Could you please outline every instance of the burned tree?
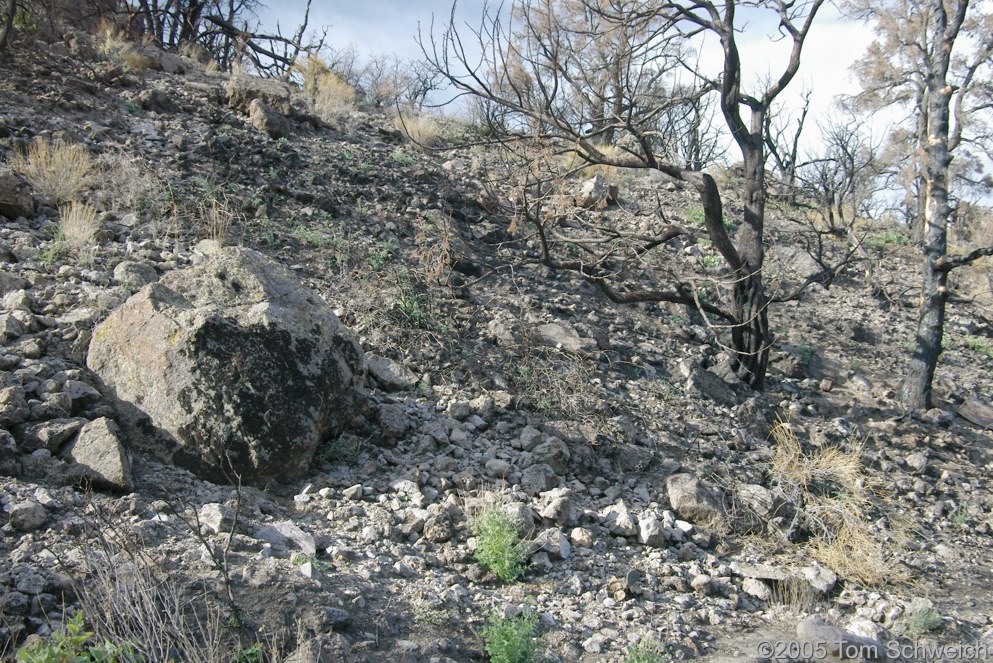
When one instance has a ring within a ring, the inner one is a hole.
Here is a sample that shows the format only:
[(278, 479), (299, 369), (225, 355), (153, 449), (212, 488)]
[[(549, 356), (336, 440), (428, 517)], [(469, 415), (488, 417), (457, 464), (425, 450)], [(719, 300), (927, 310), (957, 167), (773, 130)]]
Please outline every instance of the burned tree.
[[(766, 0), (748, 5), (751, 11), (769, 11), (778, 21), (780, 34), (793, 45), (783, 73), (756, 95), (745, 92), (736, 34), (741, 30), (737, 0), (690, 2), (659, 0), (645, 3), (628, 0), (525, 0), (512, 5), (509, 24), (504, 25), (499, 14), (487, 14), (468, 44), (451, 19), (441, 35), (421, 44), (430, 63), (460, 92), (483, 101), (491, 129), (498, 138), (540, 140), (560, 150), (572, 150), (586, 163), (625, 168), (651, 168), (692, 185), (700, 195), (708, 235), (726, 263), (734, 285), (726, 315), (730, 326), (736, 373), (755, 389), (763, 387), (769, 352), (768, 300), (762, 281), (765, 204), (766, 124), (774, 101), (792, 81), (798, 69), (803, 45), (823, 0), (789, 2)], [(744, 214), (733, 242), (723, 224), (723, 204), (713, 177), (667, 159), (660, 124), (678, 104), (717, 93), (721, 114), (744, 159)], [(714, 78), (686, 66), (691, 59), (684, 49), (687, 41), (704, 32), (718, 37), (723, 55), (722, 71)], [(693, 296), (679, 288), (649, 293), (613, 293), (613, 301), (693, 301)], [(549, 261), (549, 265), (576, 270), (604, 289), (604, 275), (591, 271), (587, 261)], [(677, 70), (697, 82), (691, 87), (677, 85)], [(468, 55), (481, 46), (483, 54), (478, 60)]]

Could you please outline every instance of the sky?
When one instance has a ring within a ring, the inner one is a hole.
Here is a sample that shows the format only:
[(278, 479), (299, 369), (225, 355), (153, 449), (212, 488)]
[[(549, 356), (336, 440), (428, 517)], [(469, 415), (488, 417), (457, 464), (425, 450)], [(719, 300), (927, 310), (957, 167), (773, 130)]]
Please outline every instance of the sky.
[[(363, 55), (393, 53), (406, 58), (420, 58), (421, 52), (416, 39), (419, 26), (426, 37), (430, 32), (432, 16), (443, 26), (452, 11), (451, 0), (355, 0), (347, 1), (313, 0), (310, 21), (311, 28), (328, 27), (328, 44), (337, 49), (352, 45)], [(857, 84), (849, 68), (872, 41), (872, 32), (867, 26), (842, 19), (829, 2), (822, 9), (805, 45), (800, 72), (781, 98), (785, 109), (799, 113), (801, 93), (812, 90), (811, 110), (806, 139), (813, 141), (817, 122), (827, 120), (838, 112), (832, 105), (836, 96), (856, 92)], [(771, 73), (778, 76), (787, 60), (790, 44), (783, 40), (775, 41), (775, 22), (757, 16), (748, 21), (738, 39), (744, 67), (743, 75), (746, 91), (756, 88), (747, 84)], [(302, 16), (306, 0), (267, 0), (271, 6), (260, 14), (263, 25), (269, 27), (279, 20), (284, 34), (291, 34)], [(479, 26), (485, 0), (460, 0), (456, 6), (457, 25)], [(715, 72), (720, 69), (721, 53), (716, 40), (711, 39), (700, 47), (700, 60), (703, 67)]]

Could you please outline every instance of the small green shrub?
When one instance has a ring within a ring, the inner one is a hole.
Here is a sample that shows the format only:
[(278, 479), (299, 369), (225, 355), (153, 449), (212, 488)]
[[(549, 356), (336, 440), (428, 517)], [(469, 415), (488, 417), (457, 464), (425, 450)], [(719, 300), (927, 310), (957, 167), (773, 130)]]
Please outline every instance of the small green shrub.
[(624, 663), (664, 663), (669, 660), (669, 656), (656, 645), (638, 644), (628, 649)]
[(993, 339), (986, 338), (981, 336), (966, 336), (963, 340), (964, 346), (979, 352), (992, 359), (993, 359)]
[[(704, 208), (692, 208), (686, 211), (686, 220), (688, 224), (699, 226), (704, 226), (706, 220)], [(725, 213), (721, 219), (726, 230), (730, 231), (734, 229), (735, 224)]]
[(523, 573), (526, 545), (521, 539), (521, 524), (515, 520), (500, 507), (491, 507), (482, 512), (471, 524), (471, 529), (477, 541), (475, 557), (478, 562), (504, 582), (511, 582)]
[(402, 166), (410, 166), (414, 164), (415, 160), (413, 156), (402, 151), (398, 150), (392, 154), (392, 158), (394, 162)]
[(906, 618), (906, 634), (913, 638), (918, 638), (926, 634), (934, 631), (941, 627), (943, 620), (941, 616), (933, 606), (930, 601), (923, 599), (915, 599), (907, 609)]
[(891, 246), (905, 246), (909, 244), (909, 238), (892, 229), (885, 229), (877, 235), (868, 239), (865, 244), (872, 248), (883, 250)]
[(492, 663), (530, 663), (535, 660), (535, 645), (534, 638), (538, 619), (536, 614), (529, 610), (517, 616), (508, 618), (498, 615), (493, 615), (483, 630), (484, 647)]
[(21, 663), (115, 663), (132, 660), (132, 652), (108, 642), (92, 645), (93, 633), (85, 630), (82, 613), (77, 613), (52, 635), (49, 641), (36, 643), (17, 651), (16, 662)]

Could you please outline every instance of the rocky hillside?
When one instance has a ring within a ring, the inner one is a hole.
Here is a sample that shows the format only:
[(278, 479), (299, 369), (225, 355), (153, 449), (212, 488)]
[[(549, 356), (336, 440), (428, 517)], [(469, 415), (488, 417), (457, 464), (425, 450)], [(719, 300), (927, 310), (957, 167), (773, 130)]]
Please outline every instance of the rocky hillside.
[[(808, 658), (814, 645), (845, 640), (890, 656), (911, 642), (993, 645), (993, 372), (993, 321), (988, 276), (976, 270), (959, 284), (936, 389), (940, 406), (918, 418), (905, 416), (895, 399), (916, 307), (916, 253), (894, 229), (870, 229), (864, 259), (769, 313), (776, 336), (767, 390), (753, 394), (729, 373), (720, 328), (689, 307), (665, 304), (614, 305), (590, 283), (537, 264), (534, 239), (504, 212), (514, 193), (500, 183), (501, 156), (494, 148), (469, 147), (471, 128), (445, 125), (438, 150), (417, 150), (383, 113), (357, 110), (322, 119), (299, 93), (280, 83), (212, 73), (191, 59), (151, 52), (125, 62), (100, 57), (83, 36), (69, 35), (62, 43), (18, 43), (0, 66), (0, 505), (0, 655), (50, 638), (80, 608), (97, 642), (139, 642), (148, 661), (495, 661), (493, 624), (533, 625), (538, 660), (627, 661)], [(683, 230), (627, 275), (644, 284), (685, 277), (703, 290), (722, 288), (721, 263), (701, 230), (696, 195), (655, 174), (604, 172), (616, 195), (567, 179), (556, 204), (571, 208), (572, 231), (594, 221), (645, 234), (664, 221)], [(844, 241), (811, 233), (808, 210), (778, 204), (769, 223), (769, 278), (784, 293), (821, 267), (803, 247), (829, 262), (847, 251)], [(41, 142), (81, 146), (90, 175), (76, 192), (43, 191), (16, 173), (19, 154)], [(95, 209), (96, 232), (79, 242), (67, 223), (71, 198)], [(525, 542), (516, 549), (482, 527), (494, 512), (519, 526)], [(506, 550), (521, 552), (522, 568), (479, 563)], [(731, 170), (722, 176), (730, 220), (737, 209)]]

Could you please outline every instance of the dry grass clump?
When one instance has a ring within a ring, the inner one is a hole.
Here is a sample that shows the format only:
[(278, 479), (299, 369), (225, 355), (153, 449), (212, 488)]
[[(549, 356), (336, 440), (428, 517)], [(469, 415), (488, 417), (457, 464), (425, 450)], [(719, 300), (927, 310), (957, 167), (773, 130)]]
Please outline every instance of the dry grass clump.
[[(563, 158), (562, 166), (567, 172), (574, 173), (584, 178), (589, 178), (599, 174), (614, 181), (618, 175), (618, 167), (603, 165), (590, 165), (581, 149), (568, 152)], [(631, 155), (621, 147), (616, 145), (605, 144), (596, 146), (597, 150), (608, 158), (621, 158)]]
[(796, 510), (797, 525), (809, 538), (807, 544), (811, 555), (834, 570), (840, 576), (869, 586), (904, 578), (893, 563), (893, 553), (903, 546), (902, 536), (898, 530), (880, 531), (873, 523), (890, 512), (889, 506), (879, 493), (877, 484), (865, 471), (860, 459), (864, 442), (852, 441), (847, 450), (840, 447), (828, 447), (807, 454), (791, 426), (780, 421), (771, 429), (775, 444), (775, 456), (771, 472), (773, 479)]
[(418, 219), (414, 239), (415, 248), (412, 256), (419, 266), (422, 274), (426, 279), (440, 282), (444, 281), (447, 269), (454, 261), (452, 250), (452, 242), (454, 235), (450, 217), (443, 217), (439, 219), (430, 218)]
[(24, 153), (16, 153), (11, 159), (9, 164), (12, 170), (26, 179), (38, 195), (50, 202), (60, 205), (72, 199), (89, 184), (94, 167), (94, 163), (87, 149), (79, 145), (71, 145), (61, 141), (51, 142), (43, 138), (33, 142)]
[(315, 90), (313, 94), (315, 109), (319, 114), (325, 117), (339, 115), (347, 112), (354, 108), (356, 99), (356, 91), (335, 73), (329, 71), (317, 76)]
[(243, 217), (239, 213), (235, 212), (226, 200), (211, 199), (199, 206), (198, 212), (201, 228), (201, 233), (204, 238), (215, 241), (219, 244), (224, 244), (235, 221)]
[(441, 131), (441, 127), (435, 119), (426, 115), (416, 115), (400, 113), (395, 119), (395, 127), (403, 133), (421, 150), (429, 150), (437, 144)]
[(74, 201), (60, 208), (60, 227), (63, 243), (78, 254), (80, 254), (92, 245), (96, 233), (99, 229), (100, 224), (97, 218), (97, 210), (89, 204), (78, 201)]
[(138, 51), (134, 44), (127, 39), (124, 31), (112, 24), (106, 23), (100, 28), (97, 39), (97, 50), (109, 59), (122, 63), (133, 71), (147, 69), (152, 63), (148, 57)]

